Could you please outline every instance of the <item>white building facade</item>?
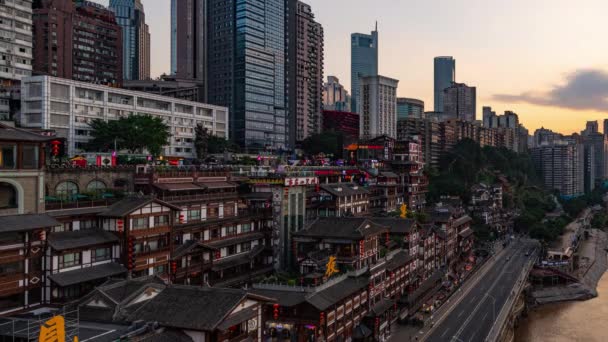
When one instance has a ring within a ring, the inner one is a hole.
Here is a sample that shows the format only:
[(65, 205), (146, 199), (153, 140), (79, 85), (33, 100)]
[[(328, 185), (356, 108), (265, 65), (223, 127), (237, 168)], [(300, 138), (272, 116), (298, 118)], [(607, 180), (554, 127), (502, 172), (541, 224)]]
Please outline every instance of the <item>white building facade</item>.
[(367, 76), (360, 79), (360, 100), (358, 104), (358, 112), (360, 115), (360, 138), (367, 139), (385, 135), (396, 139), (397, 105), (397, 93), (398, 80), (382, 76)]
[(21, 89), (21, 112), (19, 120), (23, 127), (50, 129), (55, 130), (58, 136), (67, 139), (67, 154), (71, 156), (83, 152), (86, 144), (90, 139), (91, 129), (89, 124), (93, 119), (114, 120), (131, 115), (150, 115), (161, 118), (170, 128), (171, 137), (168, 145), (164, 147), (163, 156), (193, 158), (196, 152), (194, 148), (194, 129), (200, 122), (212, 135), (228, 138), (228, 108), (151, 94), (48, 76), (36, 76), (23, 79)]

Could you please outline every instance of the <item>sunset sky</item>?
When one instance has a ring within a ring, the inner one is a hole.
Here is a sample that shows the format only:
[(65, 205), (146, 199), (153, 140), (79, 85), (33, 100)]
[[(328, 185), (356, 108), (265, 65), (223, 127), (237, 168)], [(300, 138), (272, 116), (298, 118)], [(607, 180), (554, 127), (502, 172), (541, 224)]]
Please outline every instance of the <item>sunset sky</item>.
[[(578, 2), (569, 0), (306, 0), (312, 7), (318, 21), (323, 24), (325, 32), (325, 75), (336, 75), (350, 92), (350, 34), (354, 32), (370, 33), (377, 19), (379, 28), (380, 74), (400, 80), (398, 96), (419, 98), (425, 101), (425, 111), (433, 110), (433, 56), (450, 55), (456, 59), (456, 80), (477, 87), (478, 119), (481, 119), (481, 107), (488, 104), (496, 111), (512, 110), (519, 114), (521, 120), (530, 131), (543, 126), (566, 134), (582, 130), (587, 120), (602, 120), (608, 117), (608, 44), (606, 20), (608, 0), (586, 0)], [(152, 75), (157, 76), (170, 70), (170, 0), (143, 0), (152, 37)], [(106, 5), (110, 0), (95, 0)]]

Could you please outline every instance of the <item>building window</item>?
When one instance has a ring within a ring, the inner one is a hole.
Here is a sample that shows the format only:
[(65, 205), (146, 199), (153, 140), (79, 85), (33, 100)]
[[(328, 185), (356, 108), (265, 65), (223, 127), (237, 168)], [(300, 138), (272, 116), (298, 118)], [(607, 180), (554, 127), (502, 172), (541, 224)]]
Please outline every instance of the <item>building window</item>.
[(5, 209), (16, 208), (18, 207), (17, 200), (17, 192), (13, 185), (6, 183), (1, 182), (0, 185), (0, 209)]
[(90, 219), (92, 220), (84, 220), (80, 221), (80, 225), (79, 225), (81, 230), (85, 230), (94, 229), (97, 227), (97, 221), (94, 219)]
[(18, 273), (22, 273), (23, 271), (23, 261), (19, 261), (15, 262), (2, 264), (0, 264), (0, 274), (5, 275)]
[(236, 254), (236, 245), (231, 246), (227, 247), (227, 256)]
[(251, 230), (251, 223), (245, 223), (241, 225), (241, 229), (242, 233), (247, 233), (251, 232), (252, 228)]
[(165, 265), (160, 265), (155, 267), (154, 268), (154, 274), (156, 275), (160, 275), (165, 273)]
[(154, 226), (167, 226), (169, 223), (169, 216), (167, 215), (162, 215), (158, 216), (155, 216), (154, 219)]
[(242, 251), (243, 252), (247, 252), (251, 250), (251, 242), (246, 242), (242, 244), (241, 252)]
[(226, 227), (226, 235), (229, 236), (236, 235), (237, 233), (237, 227), (235, 226), (230, 226)]
[(214, 218), (218, 218), (219, 212), (219, 208), (215, 207), (209, 207), (207, 213), (207, 218), (213, 219)]
[(36, 169), (40, 166), (38, 164), (39, 159), (38, 146), (34, 145), (23, 145), (21, 154), (22, 156), (22, 169)]
[(0, 169), (16, 169), (16, 155), (17, 145), (0, 145)]
[(87, 184), (87, 191), (96, 193), (100, 193), (104, 191), (107, 187), (105, 183), (99, 180), (94, 180)]
[(76, 183), (69, 181), (59, 183), (56, 187), (56, 195), (60, 197), (67, 198), (71, 196), (76, 195), (79, 191), (78, 185)]
[(193, 210), (188, 210), (188, 221), (197, 221), (201, 219), (201, 210), (199, 209), (195, 209)]
[(59, 256), (59, 266), (58, 264), (59, 269), (67, 268), (72, 267), (78, 265), (80, 265), (80, 262), (81, 258), (80, 253), (70, 253)]
[(92, 261), (94, 262), (98, 262), (108, 260), (111, 258), (111, 248), (109, 247), (104, 247), (102, 248), (98, 248), (93, 251), (92, 256)]
[(133, 218), (132, 221), (132, 227), (134, 230), (143, 229), (147, 229), (149, 224), (149, 218), (147, 217), (142, 217), (138, 218)]

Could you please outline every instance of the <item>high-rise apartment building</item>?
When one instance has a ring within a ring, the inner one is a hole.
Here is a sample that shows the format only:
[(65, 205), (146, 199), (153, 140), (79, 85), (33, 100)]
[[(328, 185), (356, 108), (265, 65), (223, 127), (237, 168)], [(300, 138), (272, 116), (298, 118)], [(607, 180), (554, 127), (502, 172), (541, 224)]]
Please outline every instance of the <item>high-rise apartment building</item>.
[(603, 124), (603, 134), (606, 136), (608, 136), (608, 119), (604, 119)]
[(141, 0), (110, 0), (110, 8), (115, 14), (117, 23), (121, 26), (122, 30), (123, 54), (123, 80), (145, 80), (150, 78), (150, 35), (148, 26), (145, 21), (145, 14), (143, 5)]
[(532, 149), (532, 158), (538, 170), (540, 170), (545, 186), (549, 189), (558, 190), (561, 196), (570, 197), (579, 195), (584, 192), (584, 145), (573, 142), (559, 141), (552, 144), (546, 144)]
[(409, 117), (416, 118), (424, 118), (424, 103), (422, 100), (410, 98), (397, 98), (397, 119), (404, 119)]
[(597, 121), (587, 121), (585, 130), (581, 131), (581, 135), (584, 135), (595, 134), (599, 132), (599, 126)]
[[(206, 9), (207, 3), (212, 1), (200, 0), (171, 0), (171, 73), (178, 78), (185, 79), (195, 79), (204, 83), (206, 76), (206, 43), (209, 37), (221, 40), (223, 37), (214, 37), (207, 34), (206, 20), (206, 16), (210, 15)], [(226, 10), (231, 13), (233, 9), (226, 5)], [(232, 24), (228, 29), (233, 30)]]
[(467, 86), (466, 84), (459, 83), (455, 83), (444, 89), (443, 102), (443, 111), (446, 116), (453, 119), (459, 119), (465, 121), (472, 122), (476, 120), (476, 88)]
[(230, 107), (231, 137), (240, 145), (250, 151), (284, 148), (288, 146), (285, 86), (286, 65), (285, 56), (285, 0), (250, 1), (246, 0), (208, 0), (206, 10), (207, 62), (208, 66), (207, 87), (208, 103)]
[(396, 93), (399, 80), (377, 75), (379, 76), (365, 76), (360, 79), (360, 99), (358, 111), (360, 118), (360, 137), (364, 139), (374, 138), (383, 135), (396, 138), (397, 132), (396, 128), (397, 118), (397, 102)]
[(26, 0), (24, 1), (0, 1), (0, 120), (10, 120), (17, 108), (19, 89), (19, 80), (32, 74), (32, 0)]
[(367, 76), (378, 76), (378, 36), (377, 23), (375, 30), (370, 34), (352, 33), (351, 38), (351, 111), (358, 111), (359, 106), (358, 105), (360, 94), (360, 78)]
[(337, 111), (350, 112), (351, 110), (350, 104), (351, 99), (349, 94), (347, 90), (340, 83), (339, 79), (334, 76), (328, 76), (327, 81), (323, 87), (323, 102), (324, 110), (333, 111)]
[[(287, 6), (296, 5), (295, 18), (293, 15), (286, 19), (286, 26), (290, 32), (284, 33), (291, 38), (286, 39), (287, 50), (286, 68), (291, 68), (292, 72), (286, 75), (286, 101), (288, 105), (287, 115), (290, 123), (288, 134), (290, 146), (295, 146), (295, 142), (300, 142), (312, 135), (320, 133), (322, 128), (323, 94), (323, 76), (324, 38), (322, 25), (315, 21), (313, 12), (310, 6), (300, 1), (287, 1)], [(296, 52), (292, 56), (291, 52)]]
[(455, 64), (456, 62), (454, 58), (450, 56), (434, 57), (434, 112), (444, 112), (444, 102), (443, 98), (445, 89), (451, 86), (455, 81)]
[(54, 0), (40, 0), (35, 3), (33, 19), (34, 27), (34, 73), (45, 74), (87, 82), (112, 85), (121, 85), (123, 79), (122, 38), (121, 27), (117, 24), (114, 13), (103, 6), (90, 1)]
[(586, 156), (593, 162), (591, 164), (594, 170), (592, 174), (594, 176), (593, 181), (587, 183), (594, 184), (599, 184), (608, 178), (608, 137), (598, 131), (598, 127), (599, 125), (597, 121), (588, 121), (585, 130), (581, 132), (581, 138), (587, 152)]

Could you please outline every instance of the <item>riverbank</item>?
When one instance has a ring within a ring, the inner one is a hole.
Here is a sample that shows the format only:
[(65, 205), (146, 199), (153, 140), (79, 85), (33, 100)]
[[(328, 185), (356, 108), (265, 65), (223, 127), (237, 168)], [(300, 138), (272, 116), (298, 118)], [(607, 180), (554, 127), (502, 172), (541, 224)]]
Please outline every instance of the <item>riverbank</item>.
[(543, 305), (567, 301), (580, 300), (587, 300), (598, 296), (596, 288), (600, 279), (608, 268), (608, 260), (606, 257), (606, 249), (608, 246), (608, 236), (605, 232), (596, 229), (592, 229), (589, 234), (589, 238), (583, 241), (577, 254), (579, 255), (579, 266), (577, 271), (573, 274), (580, 282), (572, 284), (535, 289), (530, 293), (535, 305)]
[[(586, 301), (575, 301), (556, 303), (539, 306), (529, 311), (527, 317), (521, 320), (515, 334), (515, 342), (604, 342), (608, 333), (608, 325), (604, 322), (608, 314), (608, 273), (604, 273), (597, 284), (597, 297)], [(608, 263), (608, 258), (604, 258), (603, 263)]]

